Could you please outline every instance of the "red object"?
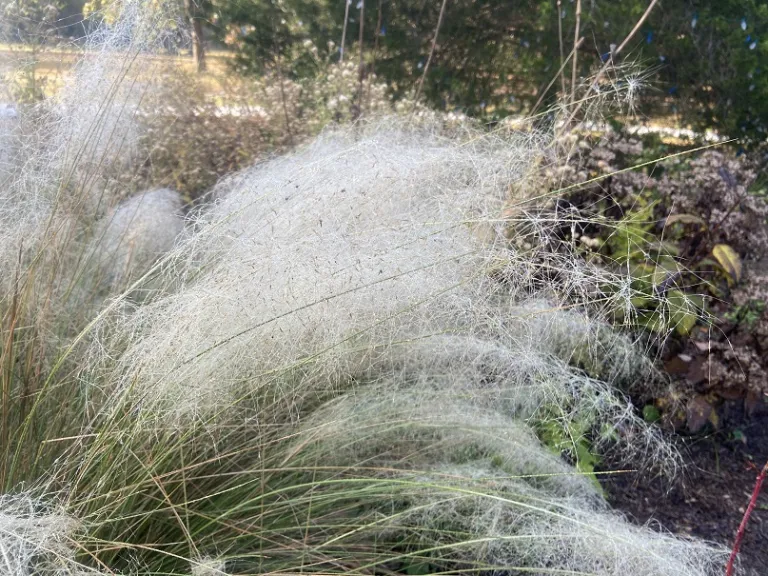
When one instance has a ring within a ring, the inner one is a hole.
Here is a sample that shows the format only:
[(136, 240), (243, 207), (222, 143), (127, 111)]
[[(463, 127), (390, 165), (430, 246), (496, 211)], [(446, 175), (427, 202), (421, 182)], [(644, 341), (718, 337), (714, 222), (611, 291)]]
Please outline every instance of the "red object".
[(735, 561), (739, 551), (749, 519), (756, 505), (763, 483), (768, 472), (768, 462), (766, 462), (756, 479), (755, 485), (747, 508), (745, 512), (737, 532), (732, 552), (726, 567), (726, 576), (732, 576)]

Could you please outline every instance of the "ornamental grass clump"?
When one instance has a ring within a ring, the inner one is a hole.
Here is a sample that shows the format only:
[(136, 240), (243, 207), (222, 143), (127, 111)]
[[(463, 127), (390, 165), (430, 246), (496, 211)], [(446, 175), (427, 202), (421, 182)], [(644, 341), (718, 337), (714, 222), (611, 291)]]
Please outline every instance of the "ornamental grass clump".
[[(509, 258), (504, 225), (498, 218), (509, 182), (521, 177), (537, 146), (528, 136), (478, 140), (447, 138), (431, 125), (407, 128), (393, 121), (330, 133), (292, 154), (235, 175), (212, 194), (217, 200), (191, 218), (186, 235), (147, 277), (152, 293), (139, 303), (107, 308), (92, 332), (78, 379), (92, 401), (94, 438), (56, 470), (55, 479), (79, 478), (66, 489), (72, 515), (91, 527), (96, 557), (114, 570), (138, 564), (163, 572), (182, 573), (193, 558), (215, 558), (225, 573), (320, 571), (573, 571), (586, 573), (707, 574), (720, 556), (715, 549), (631, 526), (608, 510), (595, 484), (541, 444), (530, 424), (550, 419), (562, 423), (588, 419), (596, 430), (612, 431), (603, 441), (621, 450), (646, 450), (646, 458), (674, 464), (674, 451), (638, 418), (610, 382), (595, 379), (568, 364), (574, 349), (554, 334), (568, 330), (586, 354), (599, 350), (587, 344), (598, 328), (556, 300), (531, 300), (517, 256)], [(503, 282), (492, 277), (502, 269)]]
[[(3, 238), (3, 262), (11, 272), (0, 296), (3, 325), (2, 363), (0, 557), (8, 574), (324, 574), (439, 573), (659, 575), (714, 575), (724, 556), (717, 547), (632, 525), (609, 509), (591, 475), (545, 446), (537, 432), (548, 426), (572, 434), (572, 444), (636, 455), (669, 471), (678, 463), (673, 449), (632, 410), (617, 384), (650, 375), (650, 363), (624, 338), (606, 339), (599, 304), (574, 306), (569, 294), (589, 295), (588, 283), (621, 281), (573, 258), (560, 268), (558, 288), (543, 286), (531, 267), (550, 265), (509, 241), (508, 196), (547, 151), (548, 139), (530, 133), (448, 128), (430, 120), (365, 122), (326, 132), (306, 147), (225, 178), (178, 230), (178, 200), (165, 190), (123, 201), (118, 189), (88, 185), (121, 156), (119, 143), (134, 127), (95, 116), (69, 133), (72, 141), (109, 125), (110, 137), (98, 147), (86, 136), (83, 154), (52, 156), (44, 134), (35, 135), (3, 207), (3, 220), (19, 224)], [(162, 38), (155, 4), (127, 1), (112, 29), (126, 34), (99, 58), (140, 58)], [(89, 68), (85, 58), (81, 93), (111, 77), (104, 68)], [(143, 221), (143, 201), (153, 198), (170, 210)], [(70, 131), (70, 121), (52, 125)], [(52, 131), (53, 146), (64, 137)]]

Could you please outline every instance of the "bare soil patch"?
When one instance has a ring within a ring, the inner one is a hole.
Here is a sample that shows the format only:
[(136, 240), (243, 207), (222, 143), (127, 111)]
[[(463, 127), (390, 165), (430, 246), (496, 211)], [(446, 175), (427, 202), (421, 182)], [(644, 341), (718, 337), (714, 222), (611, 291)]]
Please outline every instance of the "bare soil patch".
[[(668, 480), (649, 480), (636, 474), (623, 474), (604, 477), (603, 484), (611, 504), (638, 523), (650, 523), (677, 534), (693, 536), (732, 547), (736, 532), (752, 492), (758, 471), (768, 459), (768, 410), (747, 420), (743, 415), (743, 406), (736, 401), (724, 409), (724, 425), (721, 430), (699, 437), (679, 437), (677, 441), (686, 460), (686, 470), (670, 487)], [(740, 565), (735, 573), (739, 576), (763, 576), (768, 573), (768, 492), (764, 489), (749, 522), (739, 557)]]

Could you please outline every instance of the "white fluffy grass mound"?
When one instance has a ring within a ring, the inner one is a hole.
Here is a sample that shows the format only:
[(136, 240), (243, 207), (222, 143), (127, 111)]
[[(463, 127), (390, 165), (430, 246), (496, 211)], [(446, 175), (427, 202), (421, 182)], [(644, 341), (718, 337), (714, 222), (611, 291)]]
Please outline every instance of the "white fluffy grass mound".
[(57, 511), (45, 510), (41, 504), (25, 496), (14, 496), (2, 495), (0, 499), (0, 573), (10, 576), (23, 576), (30, 573), (33, 567), (41, 573), (66, 575), (80, 573), (80, 568), (74, 560), (71, 545), (71, 539), (77, 527), (76, 522)]
[(181, 196), (175, 191), (168, 189), (155, 189), (133, 196), (117, 205), (98, 225), (92, 249), (96, 255), (95, 259), (106, 284), (116, 287), (122, 286), (148, 269), (153, 262), (172, 249), (177, 238), (184, 228)]
[(503, 199), (505, 184), (519, 176), (528, 159), (520, 156), (524, 147), (499, 148), (493, 155), (443, 142), (429, 134), (387, 131), (356, 141), (351, 134), (326, 137), (299, 153), (243, 173), (222, 187), (229, 190), (201, 217), (192, 236), (169, 267), (169, 284), (184, 280), (181, 288), (140, 309), (132, 319), (136, 335), (122, 359), (126, 382), (141, 374), (143, 393), (185, 409), (198, 410), (246, 380), (256, 387), (295, 368), (315, 374), (316, 382), (337, 382), (363, 366), (369, 370), (374, 362), (392, 363), (393, 349), (406, 348), (409, 341), (442, 334), (479, 330), (487, 299), (482, 267), (496, 255), (477, 239), (480, 229), (474, 221), (495, 214)]
[(3, 181), (8, 175), (10, 169), (12, 156), (14, 152), (13, 133), (16, 127), (16, 112), (14, 108), (6, 104), (0, 103), (0, 181)]
[[(380, 565), (390, 570), (457, 565), (468, 571), (592, 574), (609, 575), (714, 575), (722, 554), (706, 546), (633, 527), (607, 510), (596, 487), (541, 445), (526, 423), (552, 419), (565, 426), (574, 419), (612, 430), (612, 439), (657, 461), (674, 463), (674, 453), (637, 419), (609, 382), (592, 379), (566, 363), (575, 353), (612, 355), (615, 350), (589, 346), (595, 327), (582, 316), (521, 298), (530, 287), (516, 284), (529, 275), (509, 253), (498, 216), (510, 183), (522, 177), (537, 149), (531, 140), (451, 140), (427, 129), (377, 128), (329, 134), (297, 153), (248, 170), (221, 186), (216, 202), (201, 213), (186, 241), (156, 267), (163, 287), (153, 299), (130, 311), (120, 310), (93, 350), (101, 362), (90, 375), (117, 398), (129, 398), (133, 416), (150, 426), (171, 417), (180, 429), (200, 418), (216, 443), (227, 427), (244, 426), (264, 440), (258, 461), (281, 470), (314, 470), (311, 478), (260, 497), (265, 499), (317, 483), (323, 497), (313, 504), (314, 490), (285, 504), (279, 495), (273, 504), (298, 520), (263, 538), (278, 551), (259, 556), (265, 569), (296, 541), (317, 542), (315, 567), (336, 566), (321, 550), (369, 550), (372, 542), (410, 542), (405, 565), (388, 556)], [(347, 503), (310, 523), (338, 479), (335, 472), (318, 480), (326, 466), (346, 478), (393, 483), (366, 508)], [(609, 377), (647, 369), (647, 362), (617, 339), (622, 353), (606, 364)], [(489, 279), (488, 270), (504, 269), (505, 284)]]

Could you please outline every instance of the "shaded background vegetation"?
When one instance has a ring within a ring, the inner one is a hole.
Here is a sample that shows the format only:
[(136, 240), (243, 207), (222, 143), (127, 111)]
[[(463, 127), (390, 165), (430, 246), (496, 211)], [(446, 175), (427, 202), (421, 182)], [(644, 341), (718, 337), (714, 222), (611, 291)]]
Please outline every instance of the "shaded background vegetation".
[[(433, 107), (493, 119), (525, 111), (542, 96), (552, 103), (560, 91), (570, 91), (572, 78), (586, 78), (598, 64), (611, 57), (612, 49), (621, 42), (649, 4), (643, 1), (571, 0), (447, 0), (434, 54), (424, 79), (423, 95)], [(341, 60), (340, 42), (345, 35), (346, 58), (358, 59), (361, 37), (364, 59), (361, 76), (382, 76), (397, 99), (412, 91), (420, 80), (428, 60), (442, 4), (417, 0), (345, 0), (200, 0), (179, 3), (194, 25), (179, 31), (179, 39), (203, 33), (202, 45), (224, 47), (236, 53), (239, 70), (256, 76), (276, 71), (295, 80), (321, 74), (321, 62)], [(641, 66), (652, 87), (639, 103), (644, 113), (680, 115), (683, 121), (700, 129), (711, 128), (752, 143), (764, 138), (768, 113), (768, 71), (762, 63), (768, 50), (768, 5), (758, 0), (690, 0), (659, 3), (620, 59)], [(109, 15), (109, 3), (98, 0), (2, 0), (3, 31), (7, 39), (25, 40), (45, 34), (77, 38), (91, 26), (82, 20), (82, 13)], [(568, 56), (576, 37), (584, 37), (576, 56), (576, 71), (568, 61), (562, 82), (555, 82), (544, 95), (563, 58)]]

